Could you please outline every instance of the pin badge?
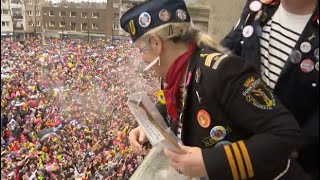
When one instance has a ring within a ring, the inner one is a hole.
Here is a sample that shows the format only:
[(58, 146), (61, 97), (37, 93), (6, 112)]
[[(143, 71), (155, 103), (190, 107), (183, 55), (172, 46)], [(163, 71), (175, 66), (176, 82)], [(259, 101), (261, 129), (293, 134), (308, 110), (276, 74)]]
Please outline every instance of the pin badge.
[(254, 31), (254, 30), (253, 26), (249, 25), (245, 27), (244, 28), (242, 33), (245, 38), (247, 38), (251, 37)]
[(201, 73), (202, 75), (201, 70), (202, 69), (198, 68), (197, 67), (195, 79), (196, 83), (198, 83), (199, 84), (201, 80)]
[(226, 145), (230, 145), (232, 143), (228, 141), (221, 141), (217, 143), (214, 147), (214, 148), (218, 148), (218, 147)]
[(319, 62), (319, 48), (316, 48), (314, 52), (314, 55), (317, 61), (318, 60)]
[(290, 61), (295, 64), (299, 64), (300, 63), (302, 59), (302, 55), (300, 51), (296, 50), (292, 51), (292, 52), (289, 57)]
[(262, 3), (261, 2), (256, 0), (257, 1), (253, 1), (249, 6), (250, 10), (254, 12), (257, 12), (261, 10), (262, 8)]
[(144, 12), (140, 14), (139, 18), (139, 22), (140, 26), (145, 28), (149, 26), (151, 23), (151, 16), (148, 14), (150, 13)]
[(264, 4), (268, 5), (272, 3), (274, 1), (272, 0), (260, 0), (261, 3)]
[(314, 62), (312, 60), (308, 59), (307, 59), (303, 61), (302, 62), (300, 66), (300, 67), (302, 71), (302, 72), (307, 73), (309, 73), (313, 71), (315, 67)]
[(166, 9), (162, 9), (159, 13), (159, 19), (163, 21), (164, 22), (165, 22), (169, 21), (171, 17), (171, 13)]
[(136, 29), (134, 23), (134, 21), (132, 20), (130, 20), (129, 25), (129, 29), (131, 34), (134, 35), (136, 34)]
[(318, 72), (319, 70), (319, 60), (315, 65), (315, 68)]
[(224, 139), (227, 133), (226, 134), (226, 129), (222, 126), (216, 126), (212, 128), (210, 132), (210, 135), (212, 139), (216, 141), (220, 141)]
[(300, 46), (301, 51), (304, 53), (308, 53), (311, 51), (311, 47), (312, 48), (310, 43), (308, 42), (303, 42)]
[(179, 9), (176, 11), (176, 15), (177, 19), (179, 19), (181, 21), (185, 21), (187, 19), (187, 15), (186, 11), (182, 10), (183, 9)]
[(200, 110), (197, 114), (197, 120), (200, 126), (204, 128), (208, 128), (211, 124), (211, 118), (208, 112), (204, 110)]

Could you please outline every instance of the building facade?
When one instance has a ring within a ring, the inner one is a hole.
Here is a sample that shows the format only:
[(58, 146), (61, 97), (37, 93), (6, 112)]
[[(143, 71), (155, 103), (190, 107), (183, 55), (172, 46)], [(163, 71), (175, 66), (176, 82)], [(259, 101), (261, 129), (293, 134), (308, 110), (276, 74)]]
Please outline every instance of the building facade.
[(43, 13), (42, 11), (42, 7), (45, 3), (45, 0), (24, 0), (24, 5), (25, 9), (24, 13), (25, 19), (25, 26), (26, 24), (25, 33), (28, 34), (38, 34), (42, 32), (42, 23), (43, 19), (42, 17)]
[(9, 37), (16, 36), (14, 35), (21, 33), (19, 32), (24, 32), (25, 28), (25, 24), (24, 9), (23, 3), (20, 2), (22, 1), (16, 0), (1, 0), (1, 36), (4, 37)]
[(193, 22), (193, 23), (203, 31), (206, 32), (208, 32), (209, 23), (210, 9), (210, 2), (211, 4), (212, 0), (198, 0), (196, 1), (186, 1), (187, 7)]
[(47, 3), (42, 7), (43, 15), (43, 26), (45, 30), (46, 34), (50, 34), (69, 35), (90, 36), (94, 35), (104, 37), (104, 36), (111, 37), (113, 34), (113, 23), (109, 23), (113, 21), (113, 8), (107, 7), (113, 4), (109, 3), (97, 3), (87, 2), (82, 3), (64, 2), (61, 3), (54, 4), (52, 3)]

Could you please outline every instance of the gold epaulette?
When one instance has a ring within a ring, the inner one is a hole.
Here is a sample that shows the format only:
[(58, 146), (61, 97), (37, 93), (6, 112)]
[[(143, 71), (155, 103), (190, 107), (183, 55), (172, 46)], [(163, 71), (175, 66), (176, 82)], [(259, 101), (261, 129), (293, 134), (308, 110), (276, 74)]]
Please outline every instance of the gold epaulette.
[(217, 69), (219, 65), (222, 61), (223, 60), (227, 57), (228, 57), (228, 54), (220, 53), (205, 54), (201, 53), (200, 56), (201, 58), (205, 58), (204, 65), (208, 67), (213, 69)]

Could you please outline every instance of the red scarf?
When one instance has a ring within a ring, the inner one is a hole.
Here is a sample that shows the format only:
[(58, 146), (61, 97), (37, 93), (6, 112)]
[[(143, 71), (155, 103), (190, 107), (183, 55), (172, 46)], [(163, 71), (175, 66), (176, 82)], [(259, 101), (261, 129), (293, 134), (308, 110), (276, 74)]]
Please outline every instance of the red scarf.
[(196, 49), (196, 45), (194, 44), (190, 44), (188, 51), (186, 52), (176, 59), (169, 69), (166, 77), (165, 82), (167, 85), (164, 90), (164, 94), (166, 102), (167, 112), (170, 117), (175, 121), (177, 120), (177, 116), (178, 114), (177, 110), (178, 106), (177, 102), (178, 94), (179, 86), (180, 88), (181, 79), (187, 67), (188, 61), (190, 57)]

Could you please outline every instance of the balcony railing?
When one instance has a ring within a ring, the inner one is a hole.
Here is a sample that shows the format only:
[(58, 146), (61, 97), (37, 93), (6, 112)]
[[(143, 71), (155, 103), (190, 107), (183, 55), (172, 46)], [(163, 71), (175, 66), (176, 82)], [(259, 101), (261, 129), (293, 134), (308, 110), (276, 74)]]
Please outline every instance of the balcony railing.
[(24, 27), (22, 26), (16, 26), (12, 28), (14, 28), (14, 30), (24, 30)]
[(21, 14), (14, 14), (13, 17), (14, 20), (19, 20), (23, 19), (23, 15)]

